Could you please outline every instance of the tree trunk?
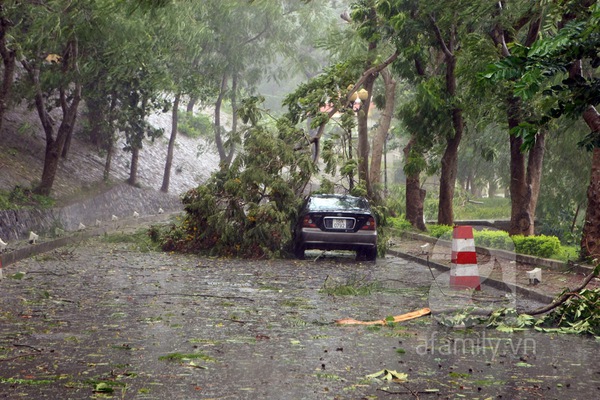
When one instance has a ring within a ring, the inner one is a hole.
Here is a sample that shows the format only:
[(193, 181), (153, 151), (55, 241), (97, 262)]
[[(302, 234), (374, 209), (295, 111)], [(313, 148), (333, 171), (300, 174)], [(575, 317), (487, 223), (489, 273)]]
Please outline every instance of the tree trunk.
[[(55, 137), (54, 125), (48, 113), (45, 102), (45, 95), (42, 91), (40, 81), (40, 69), (39, 65), (33, 65), (23, 59), (22, 64), (28, 74), (35, 91), (34, 95), (34, 99), (39, 118), (44, 130), (46, 138), (46, 145), (44, 165), (40, 184), (34, 190), (35, 193), (47, 196), (50, 195), (53, 185), (58, 167), (59, 159), (62, 152), (67, 136), (73, 131), (79, 104), (81, 97), (81, 86), (79, 82), (75, 82), (73, 90), (68, 96), (63, 88), (60, 91), (60, 100), (62, 111), (62, 120)], [(77, 45), (75, 40), (70, 44), (71, 58), (74, 66), (77, 58)], [(70, 96), (70, 103), (66, 100)]]
[(230, 138), (229, 145), (229, 151), (227, 155), (226, 162), (227, 166), (231, 165), (235, 151), (236, 147), (235, 143), (236, 143), (237, 128), (238, 116), (237, 93), (237, 89), (238, 79), (237, 74), (232, 75), (232, 85), (230, 98), (232, 109), (232, 117)]
[(112, 138), (111, 138), (106, 145), (106, 157), (104, 169), (103, 174), (103, 181), (108, 182), (112, 165), (112, 159), (114, 151), (114, 146)]
[[(522, 138), (510, 135), (510, 181), (509, 188), (511, 200), (511, 219), (509, 229), (509, 235), (515, 235), (519, 234), (528, 235), (534, 234), (535, 228), (534, 221), (539, 189), (544, 149), (545, 133), (536, 138), (536, 143), (530, 151), (526, 168), (525, 163), (525, 156), (520, 149), (523, 143)], [(498, 25), (493, 28), (492, 39), (501, 52), (501, 58), (511, 57), (510, 49), (507, 43), (514, 42), (514, 36), (517, 32)], [(521, 99), (511, 95), (506, 101), (506, 108), (509, 131), (518, 126), (522, 121), (522, 110)], [(529, 47), (537, 40), (542, 22), (542, 17), (531, 13), (527, 19), (523, 19), (519, 29), (529, 24), (528, 32), (522, 45)]]
[[(347, 150), (347, 154), (346, 158), (349, 160), (352, 160), (354, 156), (353, 153), (354, 153), (353, 149), (352, 138), (352, 132), (353, 131), (349, 130), (345, 132), (346, 138)], [(349, 190), (350, 192), (354, 189), (355, 183), (354, 178), (354, 174), (355, 173), (351, 172), (348, 175), (348, 180)]]
[[(600, 259), (600, 147), (593, 148), (592, 164), (590, 182), (587, 193), (587, 206), (581, 244), (581, 254), (582, 258)], [(600, 115), (594, 107), (590, 106), (583, 114), (584, 120), (593, 132), (600, 132)]]
[(191, 113), (193, 113), (195, 105), (198, 99), (198, 96), (196, 95), (192, 95), (187, 103), (186, 112)]
[[(453, 225), (454, 221), (453, 216), (453, 202), (458, 166), (458, 151), (464, 128), (464, 123), (462, 113), (462, 109), (454, 104), (451, 113), (453, 132), (452, 136), (446, 138), (446, 147), (441, 162), (440, 191), (438, 209), (438, 224)], [(456, 26), (452, 26), (449, 30), (447, 40), (444, 39), (434, 16), (430, 15), (432, 26), (440, 49), (444, 55), (444, 61), (446, 65), (445, 82), (446, 92), (451, 102), (456, 102), (457, 81), (456, 78), (456, 55), (454, 54), (457, 41), (457, 33)]]
[(65, 139), (65, 144), (64, 142), (63, 148), (61, 154), (61, 158), (66, 159), (68, 158), (68, 154), (70, 150), (71, 140), (72, 142), (73, 128), (67, 135)]
[(165, 166), (162, 185), (160, 191), (167, 193), (169, 189), (170, 178), (173, 156), (176, 138), (177, 134), (178, 120), (178, 109), (181, 95), (178, 92), (175, 97), (173, 105), (171, 133), (169, 141)]
[(220, 163), (222, 169), (226, 168), (225, 163), (227, 159), (227, 155), (225, 151), (221, 133), (221, 121), (220, 117), (222, 101), (224, 96), (227, 89), (227, 82), (228, 80), (227, 73), (223, 74), (220, 91), (215, 104), (214, 126), (215, 132), (215, 141), (219, 156)]
[(102, 105), (100, 101), (92, 96), (88, 98), (86, 96), (87, 111), (86, 115), (88, 123), (90, 127), (89, 139), (91, 143), (97, 147), (100, 147), (102, 144), (103, 132), (103, 124), (105, 123), (106, 117), (104, 114)]
[(0, 56), (2, 57), (3, 65), (3, 70), (2, 83), (0, 89), (0, 132), (1, 130), (4, 114), (8, 106), (8, 102), (12, 89), (16, 64), (16, 50), (11, 50), (7, 47), (6, 36), (11, 24), (4, 16), (0, 16)]
[[(395, 102), (396, 82), (392, 76), (388, 68), (381, 71), (385, 86), (385, 107), (382, 113), (377, 131), (374, 138), (371, 152), (370, 179), (372, 186), (376, 192), (381, 183), (381, 169), (383, 152), (388, 135), (395, 106)], [(377, 193), (375, 197), (379, 197)]]
[(107, 128), (105, 133), (103, 129), (100, 133), (102, 138), (102, 145), (105, 149), (107, 153), (106, 156), (105, 166), (103, 174), (103, 178), (105, 182), (109, 181), (112, 164), (112, 158), (114, 154), (114, 144), (115, 140), (114, 125), (114, 112), (116, 108), (118, 102), (116, 93), (111, 94), (111, 100), (107, 117)]
[[(406, 216), (406, 220), (410, 222), (412, 226), (425, 232), (426, 228), (424, 221), (424, 214), (423, 214), (426, 191), (421, 188), (420, 183), (420, 172), (416, 171), (411, 173), (406, 173)], [(411, 151), (413, 151), (413, 147), (416, 139), (413, 135), (403, 150), (405, 163), (409, 160)], [(404, 169), (408, 171), (412, 169)]]
[(527, 168), (527, 183), (531, 190), (531, 197), (528, 210), (532, 220), (532, 228), (529, 234), (534, 236), (535, 232), (535, 218), (541, 185), (543, 161), (545, 153), (545, 145), (546, 131), (543, 131), (537, 134), (534, 145), (530, 150), (529, 153)]
[(131, 156), (131, 161), (129, 179), (128, 177), (127, 183), (132, 186), (136, 186), (137, 184), (137, 175), (138, 169), (139, 153), (140, 149), (136, 146), (133, 146), (131, 150), (132, 155)]
[(358, 141), (357, 145), (358, 159), (358, 171), (359, 181), (363, 183), (366, 189), (368, 198), (374, 199), (372, 187), (369, 172), (369, 160), (370, 150), (368, 134), (368, 123), (369, 111), (373, 88), (376, 77), (375, 75), (371, 75), (365, 80), (363, 88), (368, 92), (368, 98), (362, 102), (360, 110), (357, 113), (357, 119)]
[(495, 177), (489, 181), (488, 192), (488, 197), (491, 198), (495, 198), (497, 194), (498, 186)]
[[(535, 234), (535, 215), (540, 186), (545, 145), (545, 133), (539, 133), (536, 138), (534, 146), (530, 149), (526, 166), (525, 155), (522, 151), (523, 139), (510, 134), (510, 173), (511, 219), (508, 234), (529, 236)], [(521, 123), (521, 102), (519, 98), (511, 96), (507, 101), (508, 125), (510, 131)]]
[(458, 162), (458, 150), (462, 135), (462, 116), (460, 116), (460, 125), (459, 130), (455, 129), (455, 135), (451, 138), (447, 138), (446, 144), (446, 148), (442, 157), (441, 165), (440, 188), (438, 211), (438, 224), (447, 225), (453, 225), (454, 221), (453, 216), (453, 203)]

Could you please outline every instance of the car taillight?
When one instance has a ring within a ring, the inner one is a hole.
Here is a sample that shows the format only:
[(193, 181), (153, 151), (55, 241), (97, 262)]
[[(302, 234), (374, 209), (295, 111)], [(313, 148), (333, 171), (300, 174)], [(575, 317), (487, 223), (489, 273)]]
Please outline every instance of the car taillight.
[(366, 223), (362, 226), (361, 230), (376, 230), (376, 225), (375, 221), (373, 217), (370, 217)]
[(315, 228), (317, 227), (313, 220), (308, 216), (305, 216), (303, 220), (303, 222), (302, 226), (306, 228)]

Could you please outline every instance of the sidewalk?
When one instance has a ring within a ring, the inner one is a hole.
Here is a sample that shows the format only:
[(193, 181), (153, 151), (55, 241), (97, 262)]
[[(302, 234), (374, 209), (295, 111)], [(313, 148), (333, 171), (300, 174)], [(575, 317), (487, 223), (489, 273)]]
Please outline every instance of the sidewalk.
[[(534, 300), (547, 303), (551, 303), (555, 297), (562, 293), (565, 288), (572, 289), (581, 285), (586, 275), (594, 271), (592, 266), (564, 262), (517, 254), (505, 251), (477, 247), (477, 258), (482, 284), (509, 291), (514, 290), (516, 294)], [(449, 271), (451, 267), (450, 257), (451, 249), (451, 243), (424, 235), (412, 233), (406, 233), (400, 238), (393, 238), (388, 254), (408, 259), (431, 267), (441, 271)], [(526, 272), (537, 267), (542, 268), (542, 281), (537, 284), (530, 284)], [(588, 284), (587, 289), (600, 288), (600, 279), (595, 278)]]

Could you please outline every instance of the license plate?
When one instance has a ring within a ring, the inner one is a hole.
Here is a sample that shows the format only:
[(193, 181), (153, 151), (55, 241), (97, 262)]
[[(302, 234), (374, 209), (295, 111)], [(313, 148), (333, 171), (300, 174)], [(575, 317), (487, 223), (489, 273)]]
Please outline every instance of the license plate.
[(332, 228), (335, 229), (346, 229), (346, 220), (344, 219), (333, 219), (332, 222)]

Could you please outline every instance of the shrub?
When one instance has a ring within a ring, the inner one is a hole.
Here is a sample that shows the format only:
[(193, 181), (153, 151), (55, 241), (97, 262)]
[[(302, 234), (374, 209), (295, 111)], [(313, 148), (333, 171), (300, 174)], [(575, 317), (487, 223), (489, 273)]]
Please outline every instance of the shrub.
[(17, 185), (10, 192), (0, 191), (0, 209), (16, 209), (39, 208), (51, 208), (54, 204), (54, 200), (51, 198), (46, 196), (35, 194), (32, 189), (27, 188)]
[[(525, 236), (521, 235), (509, 236), (507, 232), (498, 230), (489, 230), (473, 231), (474, 240), (477, 246), (510, 251), (514, 251), (517, 253), (546, 258), (557, 257), (561, 259), (569, 258), (574, 260), (576, 252), (574, 249), (565, 250), (557, 237), (553, 236), (540, 235), (536, 236)], [(446, 225), (431, 225), (429, 228), (429, 234), (434, 237), (438, 238), (451, 235), (453, 227)]]
[(430, 225), (428, 228), (429, 234), (434, 237), (439, 238), (445, 235), (451, 235), (452, 233), (453, 227), (449, 225)]
[(499, 249), (508, 250), (514, 250), (514, 243), (506, 231), (486, 230), (488, 229), (480, 231), (474, 231), (474, 236), (475, 242), (477, 246)]
[(540, 257), (549, 258), (560, 251), (561, 245), (559, 239), (554, 236), (538, 235), (540, 236), (528, 236), (516, 235), (512, 237), (515, 244), (515, 249), (517, 253), (531, 255)]
[(412, 226), (410, 222), (405, 219), (403, 214), (403, 216), (399, 217), (391, 217), (387, 218), (387, 220), (392, 229), (401, 232), (407, 231), (412, 229)]
[(178, 132), (181, 132), (182, 134), (191, 138), (196, 138), (206, 136), (212, 134), (212, 123), (209, 117), (203, 114), (195, 115), (193, 113), (189, 113), (185, 112), (180, 114), (180, 117), (178, 125)]

